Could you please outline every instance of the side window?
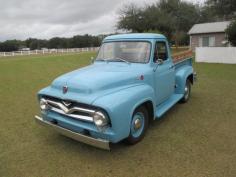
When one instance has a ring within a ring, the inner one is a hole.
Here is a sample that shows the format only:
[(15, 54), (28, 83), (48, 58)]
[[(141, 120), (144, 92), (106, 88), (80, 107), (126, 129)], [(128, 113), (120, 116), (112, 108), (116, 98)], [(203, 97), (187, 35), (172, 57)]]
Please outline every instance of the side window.
[(168, 59), (168, 52), (166, 42), (160, 41), (158, 42), (156, 42), (155, 51), (155, 56), (154, 60), (156, 63), (157, 59), (162, 59), (164, 61)]

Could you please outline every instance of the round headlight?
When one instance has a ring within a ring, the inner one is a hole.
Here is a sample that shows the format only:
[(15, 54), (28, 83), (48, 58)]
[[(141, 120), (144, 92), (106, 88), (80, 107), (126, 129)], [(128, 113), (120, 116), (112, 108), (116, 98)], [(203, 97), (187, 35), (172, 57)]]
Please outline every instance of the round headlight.
[(98, 111), (94, 113), (93, 118), (94, 122), (96, 126), (101, 127), (106, 126), (108, 123), (108, 119), (106, 115), (100, 111)]
[(48, 105), (46, 100), (45, 99), (41, 99), (40, 102), (40, 108), (43, 112), (44, 111), (48, 109)]

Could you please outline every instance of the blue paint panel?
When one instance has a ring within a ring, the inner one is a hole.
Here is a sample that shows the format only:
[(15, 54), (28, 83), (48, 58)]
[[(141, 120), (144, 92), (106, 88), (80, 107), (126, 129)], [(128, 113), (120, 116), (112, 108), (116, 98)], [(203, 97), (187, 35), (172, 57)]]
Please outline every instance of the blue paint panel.
[(108, 113), (110, 116), (113, 131), (116, 132), (117, 137), (116, 138), (120, 140), (124, 139), (124, 138), (128, 137), (130, 130), (130, 125), (133, 113), (136, 108), (143, 103), (147, 101), (152, 101), (150, 102), (154, 103), (154, 92), (153, 88), (145, 84), (139, 84), (141, 85), (134, 86), (109, 95), (107, 95), (97, 99), (93, 104), (94, 105), (104, 108)]
[[(126, 88), (128, 88), (132, 85), (139, 84), (140, 80), (137, 79), (142, 75), (146, 76), (144, 81), (150, 81), (150, 77), (152, 70), (148, 64), (143, 64), (135, 63), (129, 64), (118, 62), (95, 62), (94, 64), (87, 67), (82, 68), (63, 75), (59, 77), (52, 82), (51, 86), (44, 89), (39, 92), (40, 95), (48, 95), (67, 100), (75, 100), (79, 102), (87, 104), (91, 104), (94, 100), (107, 94), (110, 94)], [(67, 94), (62, 94), (62, 89), (64, 85), (68, 86), (68, 90)]]

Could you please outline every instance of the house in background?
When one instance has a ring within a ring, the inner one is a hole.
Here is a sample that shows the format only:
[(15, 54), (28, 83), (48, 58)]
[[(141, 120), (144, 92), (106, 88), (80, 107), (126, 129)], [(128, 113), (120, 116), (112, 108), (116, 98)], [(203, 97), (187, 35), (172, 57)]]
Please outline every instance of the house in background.
[(225, 31), (228, 26), (230, 23), (230, 21), (226, 21), (222, 22), (218, 22), (208, 23), (196, 24), (192, 27), (188, 33), (190, 36), (190, 47), (193, 51), (197, 47), (220, 47), (227, 46), (228, 44), (228, 42), (226, 38), (226, 34)]

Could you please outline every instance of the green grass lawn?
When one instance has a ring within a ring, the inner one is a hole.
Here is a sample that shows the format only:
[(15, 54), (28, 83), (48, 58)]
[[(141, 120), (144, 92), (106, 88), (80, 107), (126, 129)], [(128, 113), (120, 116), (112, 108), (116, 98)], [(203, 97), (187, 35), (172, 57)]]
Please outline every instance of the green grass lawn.
[(236, 177), (236, 65), (210, 64), (195, 64), (195, 68), (198, 73), (199, 80), (192, 90), (192, 96), (188, 104), (178, 104), (173, 108), (160, 120), (152, 123), (143, 141), (134, 146), (127, 146), (122, 143), (113, 146), (111, 152), (102, 150), (83, 144), (62, 136), (50, 129), (37, 125), (34, 121), (34, 115), (40, 113), (36, 99), (36, 92), (46, 86), (55, 78), (61, 74), (89, 64), (90, 58), (95, 53), (85, 53), (72, 55), (56, 56), (32, 56), (8, 58), (0, 58), (0, 177), (58, 177), (65, 176), (70, 177), (101, 176), (119, 176), (124, 177), (129, 176), (152, 177)]

